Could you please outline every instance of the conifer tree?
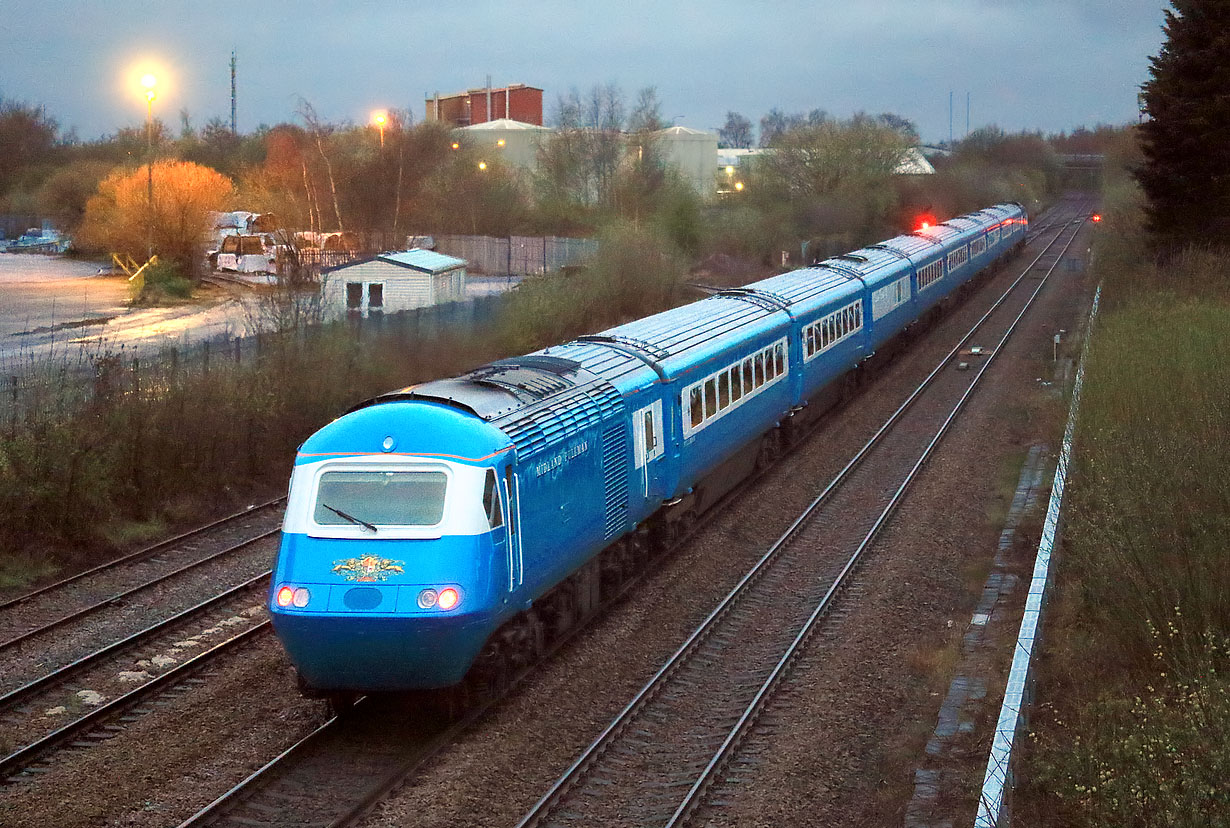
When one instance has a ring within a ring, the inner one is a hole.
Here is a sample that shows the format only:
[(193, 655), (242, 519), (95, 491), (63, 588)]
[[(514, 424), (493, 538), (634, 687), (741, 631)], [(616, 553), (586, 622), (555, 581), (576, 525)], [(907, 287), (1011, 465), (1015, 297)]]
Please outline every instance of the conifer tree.
[(1189, 244), (1230, 246), (1230, 3), (1225, 0), (1170, 0), (1174, 11), (1167, 9), (1164, 29), (1167, 38), (1159, 54), (1151, 59), (1150, 80), (1143, 85), (1144, 108), (1148, 118), (1141, 126), (1141, 139), (1145, 162), (1135, 173), (1148, 200), (1147, 215), (1155, 249), (1166, 256)]

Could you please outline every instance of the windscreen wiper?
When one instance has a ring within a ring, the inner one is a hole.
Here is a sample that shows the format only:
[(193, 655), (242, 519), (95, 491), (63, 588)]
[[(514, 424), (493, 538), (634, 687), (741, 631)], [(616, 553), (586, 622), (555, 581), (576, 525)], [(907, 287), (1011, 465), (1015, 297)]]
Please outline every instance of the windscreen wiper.
[(358, 518), (343, 511), (322, 502), (321, 505), (325, 508), (343, 518), (355, 524), (371, 530), (374, 534), (378, 531), (377, 527), (373, 524)]

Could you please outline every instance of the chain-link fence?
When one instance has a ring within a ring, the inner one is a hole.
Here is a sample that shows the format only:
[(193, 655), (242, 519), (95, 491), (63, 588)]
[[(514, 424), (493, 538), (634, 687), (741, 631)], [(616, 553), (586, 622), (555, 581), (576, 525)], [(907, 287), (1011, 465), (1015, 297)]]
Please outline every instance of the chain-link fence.
[[(307, 326), (286, 334), (258, 333), (242, 337), (222, 335), (189, 343), (168, 344), (156, 351), (101, 344), (67, 346), (49, 358), (14, 352), (0, 357), (0, 426), (16, 431), (19, 422), (34, 422), (69, 414), (93, 402), (101, 402), (115, 395), (147, 392), (160, 386), (173, 386), (187, 374), (204, 374), (260, 359), (276, 337), (284, 348), (288, 336), (304, 339), (320, 334), (320, 326)], [(496, 319), (501, 295), (488, 295), (461, 302), (430, 306), (388, 315), (375, 314), (339, 322), (350, 335), (361, 341), (378, 341), (383, 338), (402, 343), (431, 340), (446, 332), (475, 338), (484, 335)]]
[(555, 271), (563, 267), (576, 264), (596, 254), (599, 244), (595, 239), (555, 237), (535, 237), (515, 236), (504, 238), (477, 236), (448, 235), (435, 237), (436, 251), (467, 260), (469, 272), (491, 275), (529, 276)]

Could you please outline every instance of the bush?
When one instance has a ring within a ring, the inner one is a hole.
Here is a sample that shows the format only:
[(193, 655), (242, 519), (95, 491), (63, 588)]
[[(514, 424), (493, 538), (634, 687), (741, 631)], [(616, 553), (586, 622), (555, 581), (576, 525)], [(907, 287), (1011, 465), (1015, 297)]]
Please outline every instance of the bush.
[(135, 292), (131, 302), (135, 305), (154, 306), (169, 302), (191, 298), (193, 287), (193, 283), (182, 275), (176, 265), (170, 262), (156, 261), (141, 272), (141, 276), (131, 283)]

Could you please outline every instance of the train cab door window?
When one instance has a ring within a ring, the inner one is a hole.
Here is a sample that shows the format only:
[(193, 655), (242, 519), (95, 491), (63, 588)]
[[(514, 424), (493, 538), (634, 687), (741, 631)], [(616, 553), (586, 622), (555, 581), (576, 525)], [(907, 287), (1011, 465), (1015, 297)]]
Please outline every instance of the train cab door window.
[(718, 378), (718, 403), (719, 409), (726, 409), (730, 405), (730, 399), (729, 374), (724, 371)]
[[(637, 467), (645, 466), (663, 455), (665, 446), (662, 434), (662, 409), (660, 400), (636, 412), (633, 419), (635, 447), (635, 463)], [(649, 483), (648, 472), (646, 472), (646, 495), (649, 491)]]
[(483, 497), (483, 506), (491, 528), (495, 529), (503, 525), (503, 518), (497, 480), (494, 469), (489, 468), (486, 473)]
[(381, 283), (373, 283), (368, 285), (368, 311), (383, 312), (383, 289), (384, 285)]
[(693, 429), (697, 428), (703, 423), (704, 417), (704, 412), (702, 390), (699, 386), (690, 389), (690, 398), (689, 402), (690, 412), (690, 424)]
[(706, 418), (714, 416), (717, 412), (717, 401), (716, 384), (715, 380), (711, 378), (705, 382), (705, 414)]
[(742, 397), (741, 368), (737, 365), (729, 370), (731, 388), (731, 394), (732, 402), (736, 402)]
[(363, 283), (349, 282), (346, 285), (346, 306), (348, 311), (361, 311), (362, 307), (363, 289)]
[(504, 502), (507, 507), (507, 524), (509, 533), (508, 554), (509, 578), (509, 591), (513, 590), (522, 583), (524, 578), (523, 565), (523, 545), (519, 530), (520, 525), (518, 483), (511, 462), (505, 469), (505, 481)]

